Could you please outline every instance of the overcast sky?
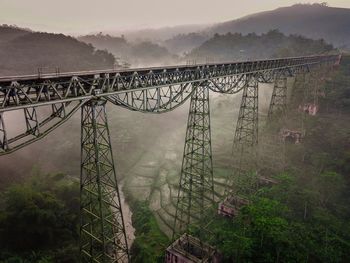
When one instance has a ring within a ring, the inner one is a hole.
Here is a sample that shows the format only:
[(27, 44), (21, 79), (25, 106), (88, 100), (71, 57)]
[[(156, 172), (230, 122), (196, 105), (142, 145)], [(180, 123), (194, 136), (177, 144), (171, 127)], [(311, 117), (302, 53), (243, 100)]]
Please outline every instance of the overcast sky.
[[(96, 31), (128, 29), (169, 26), (185, 24), (197, 24), (218, 22), (225, 21), (241, 17), (252, 13), (274, 9), (278, 7), (291, 5), (295, 3), (304, 2), (312, 2), (314, 1), (292, 0), (124, 0), (14, 0), (0, 0), (0, 24), (15, 24), (22, 27), (28, 27), (35, 30), (76, 34), (87, 33)], [(350, 8), (350, 0), (328, 0), (329, 6)]]

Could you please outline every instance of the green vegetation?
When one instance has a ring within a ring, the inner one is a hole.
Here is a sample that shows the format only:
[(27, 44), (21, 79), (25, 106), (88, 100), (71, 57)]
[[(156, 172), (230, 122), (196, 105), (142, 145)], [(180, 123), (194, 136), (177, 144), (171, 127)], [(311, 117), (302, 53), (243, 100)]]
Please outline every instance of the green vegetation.
[(137, 262), (144, 263), (163, 262), (164, 260), (165, 250), (168, 245), (170, 241), (166, 235), (161, 231), (159, 227), (155, 217), (152, 212), (149, 208), (149, 204), (147, 201), (143, 201), (131, 200), (131, 196), (128, 196), (128, 203), (133, 211), (132, 220), (133, 226), (135, 229), (135, 239), (132, 245), (131, 252), (132, 262), (139, 263)]
[(23, 183), (10, 186), (8, 189), (1, 194), (0, 225), (0, 262), (78, 262), (78, 257), (79, 201), (79, 186), (77, 182), (73, 181), (62, 174), (42, 174), (38, 173)]
[[(247, 196), (251, 203), (242, 208), (238, 217), (232, 221), (216, 216), (212, 227), (215, 237), (212, 241), (224, 256), (226, 262), (292, 262), (350, 262), (350, 234), (350, 209), (348, 205), (350, 200), (349, 156), (350, 104), (348, 103), (350, 98), (349, 88), (350, 84), (350, 56), (343, 57), (341, 68), (331, 78), (327, 80), (325, 86), (326, 96), (320, 101), (321, 111), (317, 116), (305, 116), (306, 135), (301, 145), (289, 145), (287, 149), (287, 156), (289, 160), (289, 167), (286, 172), (274, 176), (278, 183), (272, 186), (261, 188), (257, 191)], [(245, 193), (249, 192), (251, 177), (244, 177), (241, 186), (249, 188)], [(288, 125), (296, 125), (295, 120), (290, 117)]]
[(217, 217), (212, 228), (216, 236), (212, 242), (223, 254), (226, 262), (268, 262), (349, 262), (350, 258), (348, 252), (350, 248), (350, 225), (346, 218), (350, 211), (346, 206), (346, 201), (342, 197), (345, 192), (343, 176), (334, 172), (324, 172), (309, 186), (305, 186), (298, 173), (290, 172), (276, 176), (280, 183), (270, 188), (261, 189), (256, 195), (250, 197), (252, 203), (242, 208), (239, 216), (233, 220)]

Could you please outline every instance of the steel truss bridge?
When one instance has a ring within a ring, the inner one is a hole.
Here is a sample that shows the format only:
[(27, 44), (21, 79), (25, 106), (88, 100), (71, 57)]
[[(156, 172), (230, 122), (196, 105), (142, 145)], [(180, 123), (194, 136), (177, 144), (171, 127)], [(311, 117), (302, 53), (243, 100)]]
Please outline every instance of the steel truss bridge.
[[(234, 94), (243, 90), (242, 102), (234, 142), (251, 145), (257, 143), (257, 117), (258, 83), (275, 83), (269, 112), (269, 116), (285, 106), (286, 88), (284, 78), (331, 68), (340, 63), (340, 55), (313, 56), (213, 64), (188, 65), (132, 69), (120, 71), (112, 70), (6, 77), (0, 77), (0, 155), (11, 153), (42, 138), (69, 119), (77, 111), (81, 111), (81, 161), (80, 190), (81, 202), (80, 247), (82, 262), (128, 262), (129, 254), (111, 145), (106, 110), (107, 102), (135, 111), (147, 113), (163, 113), (174, 110), (190, 98), (190, 105), (174, 227), (174, 233), (186, 232), (189, 225), (200, 221), (206, 207), (213, 203), (213, 175), (211, 145), (209, 95), (210, 91), (226, 94)], [(23, 118), (11, 118), (12, 111), (23, 112)], [(18, 132), (18, 126), (22, 126), (22, 130)]]

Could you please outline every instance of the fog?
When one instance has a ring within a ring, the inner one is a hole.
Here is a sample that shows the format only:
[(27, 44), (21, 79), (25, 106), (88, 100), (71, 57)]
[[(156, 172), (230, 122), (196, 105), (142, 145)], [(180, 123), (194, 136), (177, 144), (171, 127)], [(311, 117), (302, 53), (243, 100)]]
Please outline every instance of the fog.
[[(72, 34), (86, 34), (92, 32), (124, 30), (132, 30), (146, 28), (157, 28), (171, 26), (190, 24), (207, 24), (225, 21), (235, 19), (250, 14), (302, 2), (308, 3), (310, 1), (282, 0), (247, 0), (243, 2), (236, 0), (220, 0), (216, 1), (204, 0), (197, 0), (193, 1), (181, 0), (176, 1), (152, 0), (145, 1), (133, 0), (129, 1), (113, 0), (90, 1), (80, 0), (71, 1), (65, 0), (57, 1), (35, 0), (31, 1), (15, 0), (0, 0), (0, 23), (11, 24), (15, 24), (22, 27), (29, 27), (34, 30)], [(329, 0), (328, 2), (331, 6), (346, 7), (350, 7), (350, 2), (347, 0)]]

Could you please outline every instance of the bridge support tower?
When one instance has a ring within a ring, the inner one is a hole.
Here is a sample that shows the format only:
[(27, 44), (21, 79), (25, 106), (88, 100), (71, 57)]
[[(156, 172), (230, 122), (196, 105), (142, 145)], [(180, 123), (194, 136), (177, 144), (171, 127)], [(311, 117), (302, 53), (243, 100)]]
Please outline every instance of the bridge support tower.
[(277, 114), (283, 115), (285, 114), (287, 105), (287, 76), (283, 73), (279, 73), (276, 77), (274, 82), (274, 86), (270, 104), (268, 114), (268, 119), (270, 120), (274, 118)]
[[(280, 125), (285, 125), (285, 120), (287, 112), (287, 79), (288, 71), (281, 71), (276, 74), (274, 81), (274, 85), (269, 107), (267, 122), (261, 135), (261, 142), (259, 146), (259, 167), (262, 172), (262, 176), (264, 176), (263, 171), (268, 171), (268, 175), (274, 172), (279, 172), (284, 170), (286, 161), (285, 154), (285, 145), (280, 134)], [(293, 95), (295, 90), (293, 87)], [(277, 126), (278, 130), (275, 130)]]
[(106, 100), (100, 99), (93, 99), (85, 104), (82, 108), (81, 115), (81, 169), (80, 188), (81, 208), (80, 242), (81, 262), (101, 262), (105, 263), (120, 262), (128, 262), (129, 258), (125, 227), (123, 217), (117, 180), (116, 176), (106, 112)]
[[(238, 119), (234, 136), (233, 145), (233, 176), (237, 179), (245, 172), (254, 167), (256, 170), (257, 154), (256, 147), (258, 143), (258, 80), (252, 75), (251, 75), (246, 86), (244, 87), (242, 97)], [(231, 181), (228, 185), (229, 187), (233, 186)], [(234, 178), (230, 178), (233, 180)]]
[[(219, 202), (218, 212), (219, 214), (230, 217), (234, 217), (239, 209), (240, 205), (246, 203), (244, 199), (238, 196), (244, 194), (241, 179), (248, 180), (248, 176), (243, 176), (253, 169), (256, 170), (257, 162), (258, 126), (258, 80), (252, 75), (250, 75), (247, 83), (243, 90), (241, 104), (233, 141), (232, 156), (233, 157), (232, 164), (232, 171), (230, 175), (227, 179), (223, 202)], [(251, 179), (255, 182), (254, 178)]]
[[(190, 258), (194, 256), (197, 258), (207, 258), (212, 252), (209, 246), (203, 243), (205, 228), (207, 223), (206, 216), (207, 209), (212, 207), (214, 203), (214, 189), (212, 160), (210, 114), (209, 99), (209, 89), (206, 82), (193, 87), (195, 89), (191, 97), (185, 142), (181, 174), (178, 195), (174, 225), (173, 232), (173, 240), (180, 237), (180, 233), (188, 233), (181, 237), (181, 242), (177, 239), (173, 245), (168, 248), (167, 253), (168, 262), (175, 262), (173, 248), (174, 244), (183, 244), (180, 252)], [(197, 237), (195, 238), (189, 235), (190, 227), (193, 232)]]

